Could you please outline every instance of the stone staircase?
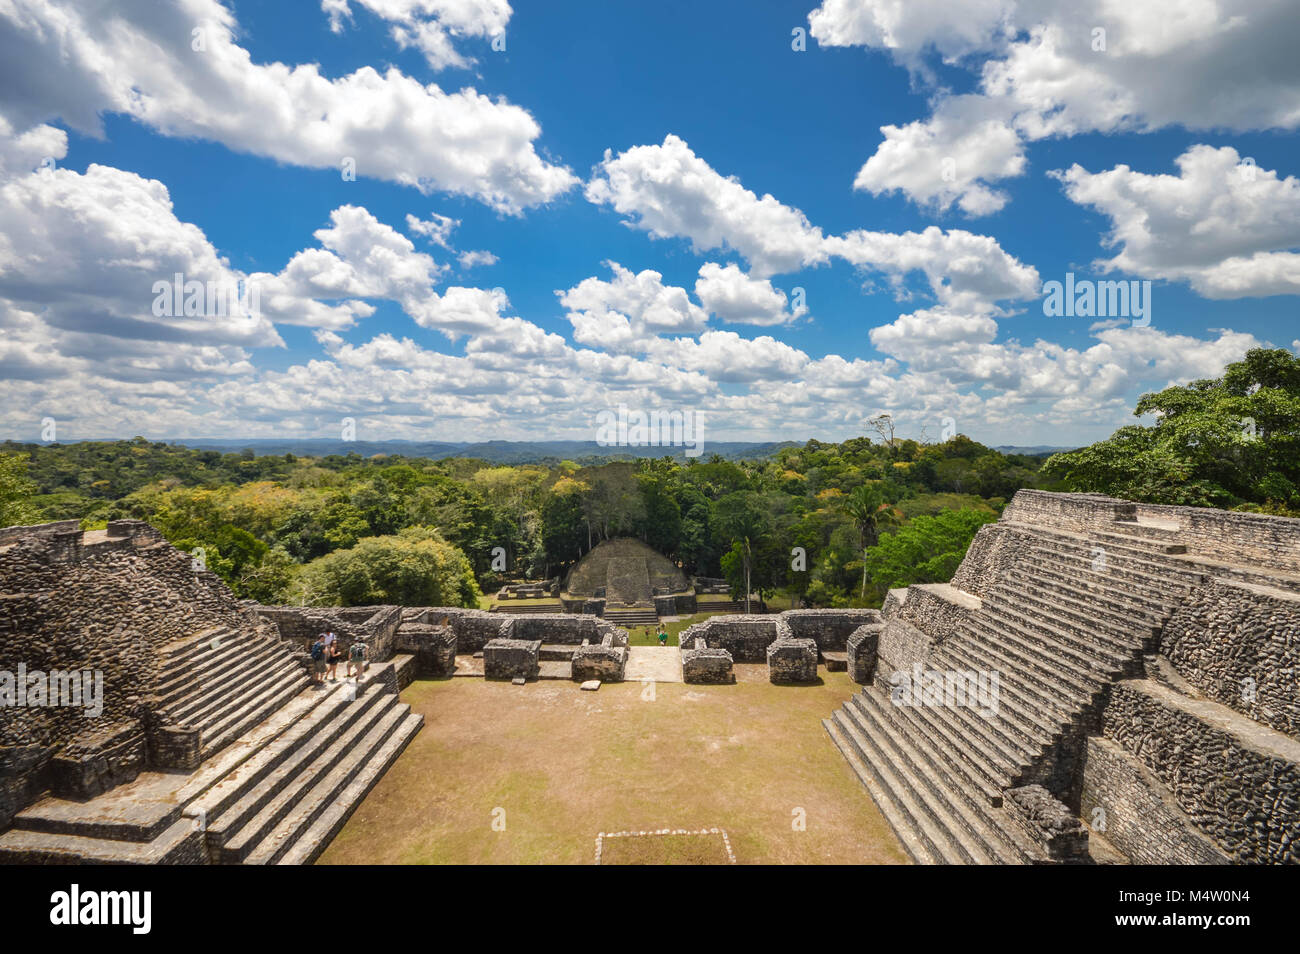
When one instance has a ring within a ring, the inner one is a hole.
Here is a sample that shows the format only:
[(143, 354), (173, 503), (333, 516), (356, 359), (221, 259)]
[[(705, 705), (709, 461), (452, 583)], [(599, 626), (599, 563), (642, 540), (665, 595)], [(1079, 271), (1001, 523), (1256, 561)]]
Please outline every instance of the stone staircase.
[[(13, 828), (0, 835), (0, 863), (194, 863), (305, 864), (314, 861), (424, 723), (397, 695), (397, 667), (411, 664), (413, 658), (399, 655), (392, 661), (372, 666), (362, 680), (329, 684), (323, 689), (301, 689), (192, 772), (148, 772), (92, 800), (81, 802), (47, 796), (15, 816)], [(193, 713), (223, 712), (220, 696), (205, 687), (179, 696)], [(207, 653), (222, 653), (221, 642), (206, 651), (180, 650), (171, 661), (200, 673)], [(266, 702), (250, 703), (236, 715), (232, 712), (211, 724), (233, 726)], [(273, 653), (258, 659), (277, 672)], [(258, 699), (271, 699), (276, 691), (257, 693)], [(239, 684), (261, 686), (240, 678)]]
[(638, 626), (658, 626), (658, 616), (653, 608), (641, 607), (617, 609), (606, 608), (603, 618), (617, 626), (627, 629)]
[(200, 759), (206, 760), (290, 700), (310, 683), (299, 653), (295, 653), (289, 643), (270, 635), (239, 633), (220, 627), (162, 649), (162, 673), (157, 691), (158, 705), (172, 725), (201, 731)]
[(1057, 746), (1096, 713), (1111, 682), (1136, 673), (1180, 599), (1204, 579), (1204, 572), (1173, 555), (1182, 548), (1139, 524), (1088, 536), (1007, 522), (1007, 529), (1030, 537), (1029, 547), (926, 659), (926, 670), (996, 672), (1000, 678), (996, 712), (984, 712), (974, 706), (895, 706), (890, 697), (889, 673), (877, 672), (877, 684), (866, 687), (823, 724), (914, 859), (920, 863), (1006, 863), (1044, 860), (1003, 811), (1004, 790), (1044, 780)]

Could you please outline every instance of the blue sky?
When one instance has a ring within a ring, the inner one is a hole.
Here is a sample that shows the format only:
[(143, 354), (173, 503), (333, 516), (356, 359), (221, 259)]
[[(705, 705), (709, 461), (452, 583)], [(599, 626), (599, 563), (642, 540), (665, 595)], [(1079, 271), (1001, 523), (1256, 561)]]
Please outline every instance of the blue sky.
[[(1216, 372), (1251, 346), (1297, 347), (1300, 71), (1287, 51), (1299, 37), (1295, 2), (1152, 3), (1117, 12), (1107, 4), (981, 1), (953, 10), (940, 3), (831, 0), (821, 3), (506, 4), (505, 0), (336, 0), (291, 4), (180, 0), (146, 19), (124, 2), (88, 14), (75, 4), (21, 2), (0, 20), (0, 349), (6, 437), (34, 438), (54, 420), (58, 437), (337, 436), (344, 417), (367, 439), (593, 439), (597, 413), (612, 406), (703, 412), (714, 439), (836, 439), (870, 432), (869, 417), (890, 412), (905, 435), (937, 437), (947, 426), (989, 443), (1068, 444), (1098, 439), (1126, 421), (1139, 393)], [(1075, 278), (1151, 282), (1150, 323), (1131, 315), (1055, 318), (1043, 315), (1042, 284)], [(263, 294), (256, 316), (151, 314), (152, 285), (179, 272), (205, 282), (247, 280)]]

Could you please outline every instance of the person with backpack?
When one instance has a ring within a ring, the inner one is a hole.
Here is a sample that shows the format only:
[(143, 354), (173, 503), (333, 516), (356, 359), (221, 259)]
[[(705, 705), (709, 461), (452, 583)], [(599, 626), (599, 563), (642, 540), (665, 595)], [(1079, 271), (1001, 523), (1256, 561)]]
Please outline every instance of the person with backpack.
[(355, 675), (359, 679), (363, 673), (365, 664), (366, 648), (363, 640), (357, 639), (350, 645), (348, 659), (347, 678), (352, 678), (355, 665)]
[(310, 647), (312, 679), (313, 686), (323, 686), (327, 663), (326, 637), (322, 633)]

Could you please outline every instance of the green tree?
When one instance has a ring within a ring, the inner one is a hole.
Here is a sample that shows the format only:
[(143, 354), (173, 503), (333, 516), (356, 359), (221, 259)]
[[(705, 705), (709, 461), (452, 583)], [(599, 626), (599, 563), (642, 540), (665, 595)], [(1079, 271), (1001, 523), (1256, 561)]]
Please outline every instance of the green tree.
[(37, 490), (37, 484), (27, 477), (28, 459), (24, 454), (0, 454), (0, 526), (15, 526), (29, 523), (37, 519), (36, 509), (32, 506), (30, 499)]
[(393, 535), (363, 538), (353, 548), (335, 551), (304, 566), (293, 585), (293, 595), (303, 604), (349, 606), (379, 604), (477, 607), (482, 595), (466, 556), (430, 528), (412, 527)]
[(1285, 513), (1300, 512), (1300, 358), (1283, 349), (1253, 349), (1240, 361), (1228, 365), (1220, 379), (1196, 381), (1142, 396), (1135, 407), (1135, 416), (1155, 415), (1154, 424), (1124, 426), (1108, 439), (1076, 451), (1054, 455), (1044, 464), (1044, 474), (1061, 479), (1069, 489), (1106, 493), (1127, 499), (1164, 504), (1239, 507)]

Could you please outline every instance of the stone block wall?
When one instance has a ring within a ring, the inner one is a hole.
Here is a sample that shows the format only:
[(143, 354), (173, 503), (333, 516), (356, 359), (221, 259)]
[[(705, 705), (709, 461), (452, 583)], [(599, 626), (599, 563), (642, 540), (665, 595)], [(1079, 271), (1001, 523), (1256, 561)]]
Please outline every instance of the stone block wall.
[(817, 678), (818, 649), (815, 641), (810, 638), (797, 638), (781, 637), (767, 646), (766, 652), (770, 681), (774, 684), (791, 684), (815, 682)]
[(1213, 702), (1191, 699), (1148, 680), (1126, 680), (1115, 684), (1102, 715), (1102, 734), (1139, 762), (1167, 788), (1178, 808), (1235, 863), (1300, 863), (1300, 741), (1252, 730), (1246, 720)]
[(1081, 862), (1088, 859), (1088, 831), (1071, 810), (1040, 785), (1028, 785), (1005, 790), (1003, 804), (1009, 816), (1033, 842), (1053, 861), (1062, 863)]
[(893, 671), (911, 671), (915, 664), (927, 664), (934, 651), (934, 643), (926, 633), (902, 619), (890, 618), (885, 621), (880, 630), (877, 652), (877, 675), (883, 674), (887, 678)]
[(1194, 590), (1169, 620), (1162, 631), (1160, 649), (1180, 675), (1206, 696), (1281, 732), (1300, 737), (1300, 595), (1223, 581), (1212, 581)]
[(852, 680), (862, 685), (871, 685), (877, 663), (880, 637), (885, 625), (882, 621), (857, 627), (848, 638), (846, 648), (848, 674)]
[(1293, 571), (1300, 570), (1300, 521), (1283, 517), (1207, 508), (1139, 504), (1097, 494), (1072, 494), (1020, 489), (1003, 513), (1003, 520), (1034, 524), (1075, 532), (1115, 529), (1116, 522), (1131, 523), (1139, 520), (1176, 526), (1179, 541), (1191, 549), (1215, 554), (1216, 559), (1246, 566), (1261, 566)]
[(1135, 864), (1167, 865), (1172, 864), (1226, 864), (1230, 860), (1210, 839), (1198, 831), (1162, 782), (1139, 761), (1110, 739), (1095, 736), (1088, 739), (1081, 780), (1080, 814), (1109, 842)]
[(767, 646), (781, 635), (777, 617), (766, 615), (737, 615), (716, 616), (686, 628), (679, 636), (682, 646), (697, 638), (704, 638), (709, 646), (727, 650), (735, 662), (750, 663), (760, 663), (766, 661)]
[(697, 638), (682, 647), (683, 681), (689, 684), (731, 684), (735, 682), (733, 657), (727, 650), (716, 647), (709, 647), (703, 638)]
[(457, 638), (451, 626), (403, 620), (394, 642), (399, 652), (410, 653), (415, 657), (416, 673), (423, 678), (449, 676), (454, 673), (457, 648)]
[(333, 631), (345, 656), (354, 641), (362, 640), (366, 642), (368, 662), (386, 662), (397, 649), (397, 633), (403, 619), (403, 608), (398, 606), (336, 607), (267, 606), (253, 604), (253, 608), (260, 617), (276, 625), (282, 638), (294, 643), (296, 647), (305, 650), (321, 633)]
[(626, 645), (615, 645), (612, 634), (607, 634), (599, 644), (584, 643), (575, 650), (572, 659), (572, 679), (580, 682), (594, 679), (603, 682), (619, 682), (623, 681), (628, 652)]
[(539, 670), (540, 641), (519, 640), (504, 638), (496, 638), (489, 641), (483, 648), (484, 672), (486, 679), (503, 680), (512, 680), (516, 678), (522, 678), (530, 680), (537, 678)]
[(21, 775), (0, 779), (0, 827), (7, 825), (12, 813), (45, 788), (73, 796), (124, 782), (146, 766), (147, 751), (140, 745), (145, 718), (162, 670), (161, 648), (209, 629), (224, 629), (236, 639), (264, 631), (265, 623), (240, 604), (215, 574), (195, 567), (192, 556), (166, 544), (152, 528), (139, 521), (115, 521), (109, 529), (82, 533), (73, 520), (33, 528), (4, 528), (0, 548), (0, 672), (81, 671), (102, 675), (103, 712), (89, 719), (81, 706), (0, 707), (0, 764)]
[(959, 625), (979, 610), (981, 604), (979, 598), (946, 584), (919, 584), (908, 587), (908, 596), (900, 611), (900, 618), (925, 632), (933, 644), (939, 644), (956, 630)]
[(850, 635), (861, 626), (882, 621), (880, 611), (873, 609), (809, 609), (805, 610), (788, 610), (778, 615), (788, 625), (791, 633), (795, 638), (810, 638), (814, 640), (819, 650), (840, 652), (845, 651)]

